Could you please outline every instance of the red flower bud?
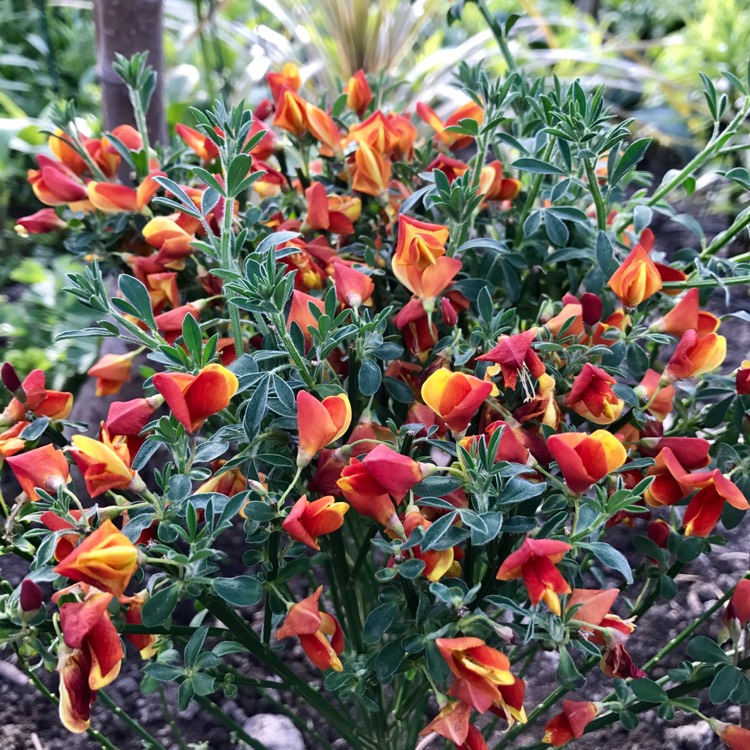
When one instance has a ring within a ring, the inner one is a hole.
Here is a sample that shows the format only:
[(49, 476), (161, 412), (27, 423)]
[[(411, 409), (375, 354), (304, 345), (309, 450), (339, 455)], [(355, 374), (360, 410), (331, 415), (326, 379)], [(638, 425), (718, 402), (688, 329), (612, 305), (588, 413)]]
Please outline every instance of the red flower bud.
[(13, 394), (14, 394), (21, 389), (21, 382), (12, 364), (6, 361), (2, 366), (1, 373), (3, 383), (8, 390)]
[(582, 315), (585, 326), (594, 327), (601, 319), (603, 308), (602, 301), (597, 295), (587, 292), (581, 295), (580, 301), (582, 308)]
[(37, 583), (30, 579), (26, 578), (21, 582), (20, 599), (20, 607), (23, 613), (32, 615), (39, 611), (42, 605), (43, 598), (41, 589)]
[(451, 302), (447, 297), (443, 297), (441, 301), (441, 312), (444, 324), (453, 327), (457, 324), (458, 318), (457, 313)]

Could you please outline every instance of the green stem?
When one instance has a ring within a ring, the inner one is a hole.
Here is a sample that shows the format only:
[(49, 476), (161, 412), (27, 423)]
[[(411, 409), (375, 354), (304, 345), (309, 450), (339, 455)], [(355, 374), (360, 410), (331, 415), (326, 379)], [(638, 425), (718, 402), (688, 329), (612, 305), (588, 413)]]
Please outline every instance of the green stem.
[[(268, 557), (271, 567), (268, 576), (268, 580), (271, 585), (277, 576), (279, 558), (280, 535), (280, 531), (273, 531), (270, 535), (268, 542)], [(272, 609), (270, 605), (271, 591), (266, 593), (264, 608), (263, 641), (267, 646), (270, 644), (272, 625)]]
[(508, 46), (504, 30), (496, 17), (491, 13), (484, 0), (477, 0), (477, 5), (484, 19), (491, 31), (497, 42), (503, 57), (511, 72), (517, 72), (518, 68), (517, 64)]
[(146, 742), (150, 750), (166, 750), (165, 746), (160, 742), (136, 721), (132, 718), (119, 706), (101, 689), (98, 693), (98, 697), (102, 704), (113, 713), (127, 726)]
[(594, 166), (593, 161), (586, 159), (584, 163), (588, 184), (589, 190), (593, 198), (596, 210), (597, 228), (601, 231), (605, 231), (607, 218), (606, 207), (599, 185)]
[(286, 325), (283, 314), (279, 313), (272, 316), (272, 322), (273, 322), (277, 337), (297, 367), (303, 380), (309, 389), (314, 389), (315, 384), (305, 361), (299, 353), (287, 332)]
[(743, 216), (737, 218), (733, 224), (725, 231), (717, 235), (705, 249), (701, 253), (699, 257), (702, 260), (713, 257), (719, 250), (730, 242), (750, 224), (750, 210), (747, 210)]
[[(50, 692), (38, 676), (25, 662), (20, 656), (17, 646), (15, 649), (18, 656), (18, 667), (30, 680), (41, 694), (53, 705), (59, 707), (59, 698)], [(118, 750), (118, 747), (97, 730), (90, 726), (86, 730), (87, 734), (105, 750)]]
[(747, 276), (733, 277), (721, 279), (688, 279), (684, 281), (674, 282), (663, 282), (663, 288), (666, 289), (711, 288), (727, 286), (750, 284), (750, 275)]
[(366, 738), (360, 735), (358, 729), (349, 722), (347, 716), (336, 710), (318, 689), (309, 685), (287, 666), (271, 649), (264, 645), (245, 620), (241, 617), (219, 597), (206, 592), (200, 599), (203, 605), (232, 632), (234, 639), (241, 643), (270, 670), (279, 677), (290, 689), (324, 718), (354, 750), (366, 748), (379, 749)]
[[(544, 178), (543, 174), (538, 174), (533, 177), (530, 189), (518, 220), (518, 227), (514, 245), (519, 248), (524, 238), (524, 231), (523, 227), (526, 219), (530, 213), (532, 209), (542, 185)], [(541, 161), (549, 161), (554, 149), (554, 141), (550, 138), (541, 157)]]
[(158, 691), (163, 713), (169, 724), (173, 735), (182, 750), (188, 750), (187, 746), (171, 711), (167, 699), (166, 695), (161, 683), (159, 683)]

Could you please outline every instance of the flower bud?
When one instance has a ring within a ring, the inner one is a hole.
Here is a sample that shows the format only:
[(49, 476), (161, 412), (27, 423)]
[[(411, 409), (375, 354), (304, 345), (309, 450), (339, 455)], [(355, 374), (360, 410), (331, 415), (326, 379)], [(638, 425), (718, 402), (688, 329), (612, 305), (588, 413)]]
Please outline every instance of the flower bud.
[(666, 548), (668, 539), (671, 532), (670, 525), (661, 519), (658, 519), (649, 523), (647, 529), (647, 537), (662, 549)]
[(584, 324), (587, 328), (593, 328), (600, 322), (603, 309), (603, 305), (602, 301), (597, 295), (587, 292), (581, 295), (580, 301), (582, 309), (582, 316)]
[(455, 326), (458, 320), (457, 312), (451, 302), (447, 297), (443, 297), (441, 301), (441, 312), (444, 323), (451, 327)]
[(12, 364), (6, 361), (2, 366), (1, 371), (2, 381), (5, 386), (14, 396), (20, 400), (19, 395), (24, 396), (21, 386), (21, 382)]
[(26, 578), (21, 582), (20, 598), (19, 601), (23, 619), (28, 620), (33, 618), (38, 612), (42, 606), (43, 597), (41, 589), (37, 583), (30, 579)]

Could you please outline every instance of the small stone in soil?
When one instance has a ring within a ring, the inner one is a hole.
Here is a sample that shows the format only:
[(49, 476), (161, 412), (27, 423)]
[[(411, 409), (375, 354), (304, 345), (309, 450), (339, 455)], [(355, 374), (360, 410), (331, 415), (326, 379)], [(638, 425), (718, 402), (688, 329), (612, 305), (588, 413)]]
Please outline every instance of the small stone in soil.
[[(269, 750), (306, 750), (303, 736), (290, 719), (284, 716), (273, 714), (256, 714), (248, 719), (243, 726), (244, 731), (250, 736), (265, 746)], [(238, 747), (242, 750), (251, 750), (247, 744), (243, 743)]]

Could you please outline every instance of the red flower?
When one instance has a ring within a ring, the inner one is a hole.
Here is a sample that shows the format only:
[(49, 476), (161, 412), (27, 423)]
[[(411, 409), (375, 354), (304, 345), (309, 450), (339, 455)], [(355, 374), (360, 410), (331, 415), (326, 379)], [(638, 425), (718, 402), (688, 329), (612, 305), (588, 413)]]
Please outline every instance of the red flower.
[(358, 458), (352, 458), (348, 466), (343, 468), (337, 484), (345, 498), (358, 513), (376, 520), (383, 526), (396, 529), (401, 529), (401, 524), (397, 516), (394, 503), (385, 488), (377, 482), (364, 464)]
[(496, 346), (484, 355), (476, 358), (480, 361), (489, 361), (500, 365), (503, 377), (505, 388), (515, 389), (519, 372), (524, 380), (527, 371), (533, 378), (538, 378), (545, 373), (544, 365), (532, 347), (532, 342), (536, 339), (537, 329), (530, 329), (528, 331), (510, 336), (502, 336)]
[(577, 414), (588, 420), (597, 424), (610, 424), (619, 418), (624, 406), (624, 402), (612, 389), (612, 385), (616, 385), (616, 380), (603, 370), (587, 362), (580, 373), (576, 376), (571, 390), (566, 399), (566, 405)]
[(344, 88), (344, 92), (347, 96), (347, 106), (360, 117), (362, 116), (373, 99), (373, 95), (364, 71), (360, 69), (349, 79)]
[(38, 369), (33, 371), (26, 377), (21, 385), (24, 400), (14, 397), (8, 405), (0, 418), (0, 424), (6, 424), (23, 419), (29, 411), (38, 417), (46, 416), (53, 420), (65, 419), (69, 416), (73, 403), (73, 395), (69, 393), (45, 389), (45, 372)]
[(615, 436), (605, 430), (598, 430), (589, 435), (570, 432), (550, 436), (547, 443), (552, 456), (557, 462), (567, 485), (576, 493), (582, 493), (625, 463), (626, 457), (625, 449)]
[(571, 593), (570, 587), (558, 570), (556, 566), (571, 548), (570, 544), (558, 540), (542, 539), (532, 539), (527, 537), (520, 548), (507, 557), (496, 574), (497, 580), (508, 581), (520, 578), (524, 580), (532, 604), (536, 605), (543, 600), (555, 614), (560, 615), (561, 609), (558, 594)]
[(64, 642), (58, 649), (58, 671), (60, 675), (60, 717), (63, 724), (70, 732), (79, 733), (86, 731), (90, 722), (91, 707), (96, 699), (96, 692), (112, 682), (118, 675), (124, 654), (119, 636), (110, 619), (107, 608), (113, 597), (107, 593), (96, 592), (89, 594), (83, 602), (69, 602), (60, 607), (60, 622)]
[(442, 418), (454, 433), (461, 433), (465, 431), (479, 408), (492, 391), (492, 384), (470, 375), (441, 368), (432, 373), (422, 386), (421, 393), (423, 400), (436, 414)]
[(326, 496), (312, 502), (307, 501), (307, 496), (303, 495), (295, 504), (287, 517), (283, 521), (282, 526), (290, 537), (315, 549), (320, 549), (317, 538), (341, 528), (344, 522), (344, 516), (350, 506), (344, 502), (336, 502), (332, 496)]
[(347, 395), (342, 393), (319, 400), (306, 391), (300, 390), (297, 394), (297, 423), (299, 435), (299, 446), (297, 460), (297, 466), (306, 466), (319, 451), (342, 436), (348, 429), (351, 423), (351, 406)]
[(505, 655), (493, 648), (488, 646), (481, 639), (473, 637), (457, 637), (455, 638), (438, 638), (435, 642), (441, 655), (448, 665), (455, 678), (448, 694), (471, 706), (481, 713), (485, 712), (495, 704), (501, 703), (502, 699), (499, 688), (504, 685), (512, 685), (515, 679), (510, 670), (510, 663)]
[(162, 394), (177, 420), (191, 433), (199, 429), (208, 417), (227, 407), (240, 385), (234, 373), (219, 364), (209, 364), (196, 375), (184, 373), (159, 373), (154, 376), (153, 381), (155, 387)]
[(726, 355), (726, 339), (714, 332), (701, 337), (695, 330), (690, 329), (683, 334), (665, 370), (663, 379), (668, 382), (699, 376), (714, 370), (722, 364)]
[(17, 234), (23, 237), (33, 234), (46, 234), (57, 230), (61, 230), (67, 228), (67, 222), (63, 221), (57, 214), (53, 208), (46, 208), (38, 211), (31, 215), (19, 218), (14, 228)]
[(36, 501), (40, 498), (35, 488), (41, 488), (55, 495), (58, 488), (65, 485), (70, 481), (69, 466), (64, 453), (50, 445), (46, 445), (18, 455), (11, 456), (6, 459), (21, 487), (31, 501)]
[(563, 700), (563, 711), (548, 721), (545, 727), (545, 732), (542, 742), (557, 747), (562, 747), (573, 739), (581, 738), (587, 725), (597, 716), (598, 709), (595, 703)]
[(735, 382), (736, 384), (736, 390), (739, 395), (750, 395), (750, 360), (744, 360), (741, 365), (736, 374)]
[(117, 394), (125, 383), (129, 381), (131, 368), (136, 352), (122, 354), (106, 354), (93, 366), (88, 370), (87, 374), (97, 379), (96, 388), (96, 396)]
[(685, 529), (685, 536), (694, 536), (705, 537), (712, 532), (720, 518), (725, 502), (740, 510), (746, 511), (750, 509), (750, 505), (741, 490), (717, 469), (686, 475), (680, 479), (687, 486), (700, 489), (691, 500), (683, 517), (683, 525)]
[(276, 639), (282, 639), (293, 636), (299, 636), (301, 646), (312, 663), (321, 670), (332, 669), (339, 672), (344, 670), (339, 657), (344, 648), (344, 635), (338, 620), (334, 617), (317, 609), (323, 586), (320, 586), (313, 595), (291, 606), (282, 626), (277, 632)]
[(383, 444), (380, 444), (367, 454), (363, 461), (364, 466), (372, 478), (382, 487), (397, 501), (401, 501), (415, 485), (424, 479), (434, 467), (430, 464), (419, 463)]
[(680, 464), (672, 450), (665, 448), (660, 451), (655, 460), (655, 464), (648, 469), (647, 476), (654, 476), (654, 480), (644, 493), (644, 498), (648, 505), (655, 507), (667, 505), (675, 505), (685, 498), (691, 492), (691, 487), (682, 481), (687, 474), (686, 470)]

